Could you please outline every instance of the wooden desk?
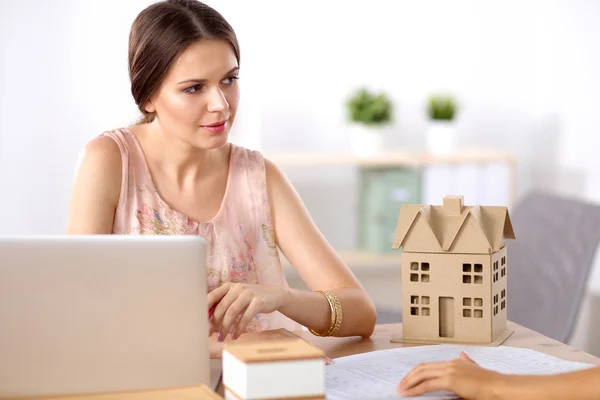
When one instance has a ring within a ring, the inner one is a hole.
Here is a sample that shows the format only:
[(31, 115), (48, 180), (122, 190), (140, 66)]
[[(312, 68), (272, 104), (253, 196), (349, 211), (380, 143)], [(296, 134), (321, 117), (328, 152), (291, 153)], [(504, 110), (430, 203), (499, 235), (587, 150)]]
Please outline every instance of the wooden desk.
[[(373, 351), (404, 347), (419, 346), (414, 344), (390, 343), (391, 339), (401, 335), (401, 324), (389, 324), (377, 325), (374, 333), (370, 339), (364, 339), (355, 337), (343, 338), (326, 338), (314, 336), (308, 331), (294, 333), (316, 346), (324, 350), (327, 356), (333, 359), (345, 356)], [(600, 358), (594, 356), (569, 346), (514, 323), (508, 322), (509, 326), (515, 329), (515, 332), (502, 344), (506, 346), (531, 349), (566, 360), (582, 362), (591, 364), (600, 365)], [(211, 374), (219, 374), (221, 370), (220, 360), (211, 360)], [(220, 386), (217, 391), (221, 396), (224, 389)]]
[[(377, 325), (374, 335), (368, 339), (363, 339), (354, 337), (346, 338), (327, 338), (317, 337), (306, 331), (295, 333), (301, 337), (324, 350), (328, 357), (334, 358), (367, 352), (394, 348), (416, 346), (412, 344), (390, 343), (390, 339), (399, 336), (401, 332), (401, 324)], [(562, 359), (600, 365), (600, 358), (591, 355), (549, 338), (516, 324), (508, 322), (515, 331), (503, 345), (536, 350)], [(205, 399), (196, 388), (183, 388), (179, 389), (141, 392), (135, 393), (86, 396), (94, 400), (153, 400), (159, 398), (167, 398), (171, 400), (198, 400)], [(221, 359), (212, 359), (211, 364), (211, 374), (221, 374)], [(83, 397), (66, 396), (62, 397), (43, 398), (45, 400), (78, 400)], [(223, 395), (222, 385), (218, 390), (219, 394)], [(243, 340), (243, 336), (237, 340)]]
[[(299, 336), (322, 349), (330, 358), (334, 358), (378, 350), (415, 346), (411, 344), (390, 343), (390, 339), (401, 335), (401, 324), (376, 325), (375, 334), (370, 339), (350, 338), (325, 338), (317, 337), (307, 332), (298, 333)], [(516, 330), (502, 345), (508, 346), (531, 349), (566, 360), (582, 362), (600, 365), (600, 358), (576, 349), (514, 323), (509, 322), (509, 326)]]

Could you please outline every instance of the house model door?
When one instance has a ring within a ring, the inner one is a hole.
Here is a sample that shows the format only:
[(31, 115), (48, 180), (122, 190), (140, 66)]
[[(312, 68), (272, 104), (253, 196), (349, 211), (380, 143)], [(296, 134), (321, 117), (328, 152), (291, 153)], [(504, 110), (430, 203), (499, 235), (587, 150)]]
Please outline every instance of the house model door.
[(447, 337), (449, 338), (454, 337), (454, 297), (439, 297), (439, 337)]

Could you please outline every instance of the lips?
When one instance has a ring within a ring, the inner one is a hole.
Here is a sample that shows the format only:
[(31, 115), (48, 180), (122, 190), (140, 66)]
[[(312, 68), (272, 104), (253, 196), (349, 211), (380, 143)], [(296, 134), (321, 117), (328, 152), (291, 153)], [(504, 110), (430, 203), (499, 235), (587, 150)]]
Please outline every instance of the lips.
[(224, 121), (217, 122), (209, 125), (204, 125), (201, 127), (215, 127), (223, 125), (226, 123), (226, 120), (222, 120)]
[(208, 125), (202, 125), (201, 127), (206, 131), (213, 134), (217, 134), (221, 133), (225, 131), (227, 121), (225, 120), (223, 121), (218, 122)]

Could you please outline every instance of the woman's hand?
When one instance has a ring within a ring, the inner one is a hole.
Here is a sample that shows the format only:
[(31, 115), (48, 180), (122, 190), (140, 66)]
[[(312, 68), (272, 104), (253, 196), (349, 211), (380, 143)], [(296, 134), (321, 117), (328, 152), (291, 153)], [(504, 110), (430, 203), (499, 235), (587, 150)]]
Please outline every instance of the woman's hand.
[(228, 282), (210, 292), (207, 297), (211, 327), (210, 333), (219, 332), (218, 340), (222, 342), (228, 333), (232, 333), (232, 338), (235, 339), (240, 336), (255, 316), (260, 313), (270, 313), (276, 311), (283, 306), (288, 292), (285, 287), (250, 284), (234, 283)]
[(405, 397), (417, 396), (423, 393), (442, 390), (450, 391), (464, 399), (475, 400), (494, 399), (502, 380), (503, 375), (495, 372), (484, 369), (479, 366), (462, 351), (459, 358), (453, 361), (425, 363), (416, 367), (405, 376), (399, 384), (397, 390)]

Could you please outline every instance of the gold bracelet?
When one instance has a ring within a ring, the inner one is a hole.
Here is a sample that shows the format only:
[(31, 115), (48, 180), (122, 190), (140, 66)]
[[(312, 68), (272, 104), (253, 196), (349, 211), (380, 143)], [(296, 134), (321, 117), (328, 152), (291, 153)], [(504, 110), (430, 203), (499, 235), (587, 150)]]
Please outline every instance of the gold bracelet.
[(321, 291), (317, 292), (320, 293), (325, 297), (328, 302), (330, 306), (331, 314), (331, 320), (330, 324), (328, 328), (325, 332), (320, 333), (310, 328), (310, 332), (318, 336), (323, 336), (321, 337), (329, 336), (330, 333), (335, 325), (335, 322), (337, 317), (336, 313), (336, 309), (333, 302), (332, 297), (328, 295), (330, 293), (326, 292)]
[(321, 337), (328, 336), (328, 335), (332, 329), (335, 324), (336, 315), (336, 311), (332, 301), (330, 297), (328, 296), (323, 292), (319, 291), (318, 293), (320, 293), (325, 297), (328, 302), (330, 306), (331, 314), (331, 320), (330, 324), (328, 328), (325, 332), (321, 333), (318, 332), (311, 328), (309, 328), (309, 331), (313, 334), (317, 336), (323, 336)]
[(340, 301), (338, 296), (328, 291), (318, 291), (327, 299), (331, 309), (331, 320), (330, 325), (326, 332), (322, 333), (317, 332), (309, 327), (309, 331), (315, 335), (324, 337), (327, 336), (332, 336), (338, 332), (340, 328), (343, 318), (343, 312)]
[(332, 336), (336, 334), (339, 330), (341, 326), (343, 318), (343, 312), (342, 308), (341, 303), (337, 295), (326, 291), (326, 295), (331, 298), (333, 304), (336, 312), (335, 311), (336, 316), (333, 328), (331, 330), (328, 334), (328, 336)]

